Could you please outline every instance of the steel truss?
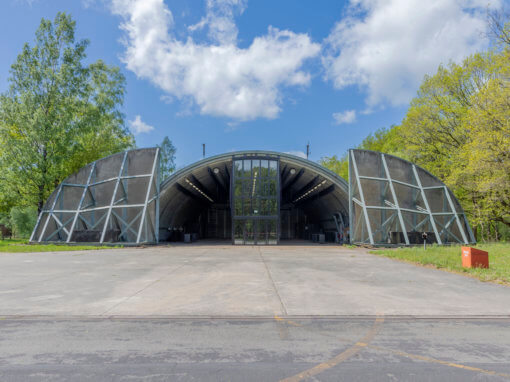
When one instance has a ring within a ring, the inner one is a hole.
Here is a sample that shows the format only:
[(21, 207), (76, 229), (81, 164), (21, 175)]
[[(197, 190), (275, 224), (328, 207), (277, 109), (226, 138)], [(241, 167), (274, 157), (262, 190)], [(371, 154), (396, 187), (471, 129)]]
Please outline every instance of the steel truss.
[[(36, 225), (30, 239), (31, 242), (64, 242), (68, 243), (76, 241), (140, 243), (157, 243), (159, 239), (159, 192), (160, 188), (159, 171), (159, 148), (130, 150), (101, 159), (88, 165), (62, 182), (54, 192), (55, 198), (50, 198), (39, 215)], [(103, 173), (111, 172), (117, 165), (118, 171), (116, 176), (104, 177)], [(87, 180), (82, 183), (68, 180), (81, 178)], [(76, 240), (75, 235), (84, 235), (86, 239)], [(139, 199), (139, 194), (143, 194), (143, 199), (138, 202), (132, 201)], [(134, 192), (130, 193), (128, 188), (135, 188)], [(102, 174), (99, 167), (106, 168)], [(105, 203), (97, 202), (103, 198)]]
[[(424, 187), (420, 175), (427, 172), (411, 163), (395, 157), (381, 153), (364, 150), (350, 150), (349, 152), (349, 209), (351, 233), (351, 243), (376, 245), (391, 243), (390, 234), (396, 234), (401, 235), (396, 244), (417, 244), (414, 240), (412, 243), (409, 236), (412, 232), (416, 240), (416, 233), (426, 232), (430, 229), (429, 234), (437, 244), (456, 243), (462, 243), (466, 244), (475, 242), (474, 236), (465, 215), (460, 206), (446, 186), (436, 178), (427, 173), (429, 177), (434, 179), (434, 185)], [(407, 171), (409, 182), (392, 178), (392, 167), (388, 163), (387, 157)], [(438, 211), (431, 208), (431, 203), (438, 204), (438, 200), (431, 200), (427, 195), (427, 190), (435, 190), (440, 193), (443, 205), (442, 210)], [(398, 195), (395, 189), (396, 186), (403, 188), (406, 194), (405, 198)], [(366, 197), (367, 192), (372, 195), (372, 203), (367, 202)], [(380, 176), (373, 176), (376, 167), (380, 168)], [(374, 203), (374, 194), (379, 190), (378, 201)], [(372, 210), (378, 218), (370, 217)], [(366, 161), (360, 166), (360, 160)], [(373, 174), (365, 173), (362, 169)]]

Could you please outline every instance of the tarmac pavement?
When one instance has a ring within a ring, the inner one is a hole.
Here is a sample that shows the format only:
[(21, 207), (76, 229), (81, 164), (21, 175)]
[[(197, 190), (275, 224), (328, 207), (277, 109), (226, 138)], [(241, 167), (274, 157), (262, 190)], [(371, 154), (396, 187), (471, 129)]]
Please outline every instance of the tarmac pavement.
[(328, 246), (239, 247), (227, 245), (177, 245), (74, 252), (0, 254), (0, 381), (410, 381), (510, 381), (510, 288), (429, 268), (420, 267), (369, 254), (365, 249)]
[(400, 315), (427, 316), (479, 316), (510, 315), (510, 288), (438, 270), (416, 266), (369, 254), (364, 249), (329, 246), (246, 247), (232, 246), (177, 245), (169, 247), (165, 246), (73, 252), (0, 254), (0, 315), (179, 316), (319, 316)]

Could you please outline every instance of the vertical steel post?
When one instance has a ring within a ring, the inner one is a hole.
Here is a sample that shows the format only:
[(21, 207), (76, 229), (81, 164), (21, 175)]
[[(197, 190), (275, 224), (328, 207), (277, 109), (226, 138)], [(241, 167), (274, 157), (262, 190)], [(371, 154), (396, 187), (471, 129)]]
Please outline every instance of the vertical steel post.
[(448, 188), (444, 185), (444, 191), (446, 194), (448, 202), (453, 213), (459, 230), (460, 231), (465, 244), (468, 244), (469, 242), (467, 239), (466, 235), (462, 226), (459, 219), (458, 214), (451, 198)]
[(156, 188), (155, 210), (155, 228), (154, 226), (155, 234), (156, 238), (155, 236), (156, 243), (159, 243), (159, 221), (160, 215), (159, 217), (160, 211), (160, 170), (159, 161), (160, 163), (159, 150), (156, 155), (158, 159), (157, 174), (155, 182)]
[[(136, 243), (140, 243), (140, 240), (146, 216), (147, 206), (154, 177), (154, 174), (156, 170), (156, 166), (158, 162), (159, 154), (159, 148), (157, 148), (153, 163), (152, 170), (149, 182), (144, 205), (139, 228)], [(154, 191), (157, 192), (157, 190)]]
[(72, 235), (82, 206), (83, 201), (88, 190), (91, 178), (93, 173), (95, 169), (95, 162), (91, 165), (91, 169), (89, 175), (87, 179), (87, 182), (81, 196), (73, 221), (66, 241), (68, 244), (71, 240)]
[(42, 216), (44, 212), (43, 211), (45, 210), (41, 210), (38, 217), (34, 228), (29, 240), (29, 242), (32, 242), (34, 238), (36, 232), (40, 223), (41, 217)]
[[(353, 150), (350, 150), (352, 161), (353, 167), (355, 174), (356, 181), (357, 183), (361, 201), (363, 205), (362, 207), (365, 218), (365, 220), (369, 237), (370, 244), (374, 245), (374, 241), (371, 228), (365, 201), (363, 192), (360, 181), (356, 162)], [(352, 196), (350, 199), (351, 199), (352, 202)]]
[[(48, 212), (48, 216), (42, 231), (39, 237), (38, 242), (41, 242), (47, 228), (50, 218), (52, 218), (54, 208), (59, 197), (62, 189), (62, 184), (60, 184), (55, 198), (52, 204), (50, 211)], [(41, 210), (41, 214), (43, 213)]]
[(392, 179), (390, 175), (388, 167), (385, 159), (385, 155), (384, 154), (380, 154), (383, 165), (386, 173), (386, 177), (388, 180), (393, 199), (394, 199), (394, 203), (396, 207), (401, 227), (406, 245), (410, 245), (408, 237), (407, 232), (407, 231), (401, 212), (396, 194), (393, 186)]
[(349, 197), (349, 202), (348, 200), (349, 206), (348, 205), (349, 211), (349, 243), (353, 245), (353, 215), (354, 211), (353, 206), (353, 202), (352, 197), (353, 199), (352, 180), (352, 176), (354, 176), (355, 175), (351, 173), (351, 165), (352, 167), (350, 151), (349, 149), (348, 162), (348, 179), (349, 185), (348, 189)]
[(100, 241), (100, 243), (103, 243), (107, 227), (108, 227), (109, 222), (111, 215), (112, 209), (114, 204), (117, 191), (123, 172), (128, 153), (128, 151), (125, 151), (122, 162), (116, 182), (112, 196), (110, 204), (108, 209), (106, 218), (101, 236)]
[(437, 243), (441, 245), (442, 243), (440, 236), (437, 229), (433, 215), (431, 210), (424, 190), (415, 165), (413, 164), (412, 166), (413, 172), (420, 190), (425, 206), (429, 214), (429, 218), (433, 229), (435, 234)]

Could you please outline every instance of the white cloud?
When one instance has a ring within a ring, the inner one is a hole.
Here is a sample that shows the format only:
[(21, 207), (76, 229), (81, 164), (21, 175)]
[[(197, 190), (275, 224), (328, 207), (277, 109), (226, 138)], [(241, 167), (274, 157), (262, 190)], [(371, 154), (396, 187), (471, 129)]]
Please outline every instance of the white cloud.
[(288, 151), (283, 153), (288, 154), (289, 154), (300, 157), (306, 159), (306, 153), (305, 153), (302, 151)]
[(355, 122), (356, 118), (356, 111), (354, 110), (347, 110), (343, 112), (341, 112), (333, 113), (333, 117), (335, 121), (335, 124), (339, 125), (342, 124), (349, 124)]
[(248, 48), (239, 48), (236, 43), (237, 28), (233, 20), (234, 14), (243, 10), (245, 5), (243, 0), (207, 0), (206, 17), (190, 29), (195, 30), (207, 27), (210, 43), (197, 43), (190, 35), (185, 42), (178, 40), (171, 32), (174, 17), (162, 0), (112, 0), (112, 11), (124, 18), (121, 27), (126, 33), (126, 50), (123, 59), (128, 68), (138, 76), (149, 80), (168, 94), (181, 99), (192, 98), (202, 114), (227, 117), (241, 121), (259, 118), (275, 118), (280, 111), (281, 99), (281, 88), (285, 86), (307, 86), (311, 75), (302, 69), (304, 61), (319, 54), (320, 46), (310, 40), (309, 36), (269, 27), (267, 34), (254, 39)]
[(129, 121), (129, 127), (133, 134), (138, 135), (136, 134), (148, 133), (154, 130), (154, 127), (143, 122), (140, 115), (136, 115), (135, 119), (131, 121)]
[(234, 22), (234, 18), (236, 11), (242, 13), (246, 6), (246, 0), (206, 0), (206, 16), (201, 19), (197, 24), (187, 27), (191, 31), (200, 30), (207, 26), (208, 28), (208, 36), (214, 41), (219, 44), (236, 44), (238, 30)]
[[(477, 0), (465, 1), (455, 0), (350, 0), (350, 6), (346, 16), (336, 24), (325, 43), (325, 55), (322, 60), (326, 70), (326, 77), (333, 82), (336, 88), (341, 89), (351, 85), (357, 85), (367, 92), (366, 104), (370, 106), (389, 104), (398, 105), (407, 103), (415, 94), (425, 74), (434, 74), (440, 63), (446, 64), (451, 60), (459, 62), (466, 56), (485, 47), (486, 42), (482, 35), (486, 27), (485, 16), (487, 1)], [(498, 0), (490, 2), (492, 7), (499, 7)]]

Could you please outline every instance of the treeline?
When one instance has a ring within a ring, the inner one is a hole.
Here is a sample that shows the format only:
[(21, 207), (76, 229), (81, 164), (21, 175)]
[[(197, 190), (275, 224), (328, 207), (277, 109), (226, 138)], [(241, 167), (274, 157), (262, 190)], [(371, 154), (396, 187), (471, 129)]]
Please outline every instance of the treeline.
[[(125, 118), (121, 110), (126, 90), (126, 80), (118, 67), (108, 65), (101, 60), (85, 65), (86, 49), (89, 44), (88, 40), (75, 41), (76, 23), (69, 14), (58, 13), (53, 21), (43, 19), (37, 31), (33, 47), (26, 43), (10, 70), (9, 89), (0, 96), (0, 224), (6, 227), (19, 237), (29, 237), (39, 212), (49, 196), (62, 180), (90, 162), (127, 149), (135, 147), (135, 138), (125, 126)], [(168, 173), (174, 170), (175, 148), (167, 137), (162, 144), (162, 173)]]
[[(461, 63), (451, 63), (440, 67), (434, 75), (425, 77), (401, 124), (381, 129), (365, 138), (358, 148), (380, 151), (407, 159), (428, 170), (447, 184), (459, 199), (479, 240), (510, 240), (510, 22), (504, 22), (500, 14), (490, 14), (490, 28), (495, 38), (495, 45), (491, 50), (469, 56)], [(347, 154), (340, 158), (336, 156), (322, 158), (320, 163), (346, 178), (348, 171)]]

